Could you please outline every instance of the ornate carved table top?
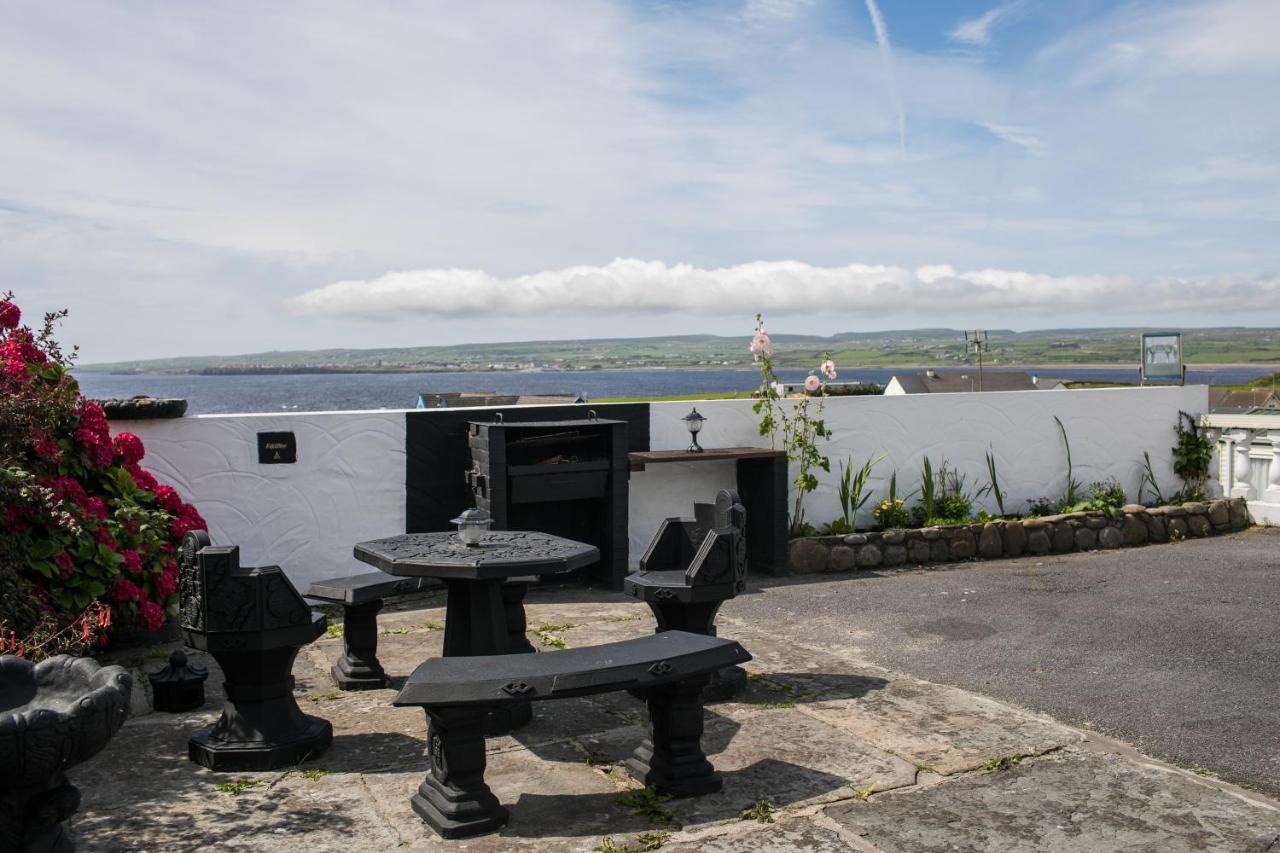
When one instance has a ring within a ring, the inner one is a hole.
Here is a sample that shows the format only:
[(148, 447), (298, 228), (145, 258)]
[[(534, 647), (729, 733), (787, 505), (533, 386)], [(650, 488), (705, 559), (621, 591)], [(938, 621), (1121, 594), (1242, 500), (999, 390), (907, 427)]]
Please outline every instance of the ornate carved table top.
[(406, 534), (357, 544), (354, 549), (354, 557), (392, 575), (467, 580), (482, 580), (561, 572), (588, 565), (600, 559), (596, 546), (544, 533), (529, 531), (488, 531), (478, 546), (465, 546), (454, 531)]

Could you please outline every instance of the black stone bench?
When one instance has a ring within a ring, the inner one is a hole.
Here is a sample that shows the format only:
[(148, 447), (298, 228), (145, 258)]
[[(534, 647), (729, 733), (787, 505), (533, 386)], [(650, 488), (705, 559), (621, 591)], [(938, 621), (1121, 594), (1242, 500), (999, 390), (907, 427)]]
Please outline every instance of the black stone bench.
[(377, 657), (377, 617), (386, 599), (429, 589), (439, 583), (428, 578), (397, 577), (378, 571), (312, 582), (305, 594), (305, 598), (341, 606), (343, 610), (343, 653), (330, 670), (336, 685), (343, 690), (381, 689), (388, 686), (389, 679)]
[[(647, 603), (655, 617), (658, 632), (677, 630), (716, 636), (715, 618), (723, 603), (745, 589), (748, 564), (745, 510), (736, 492), (725, 489), (718, 493), (714, 504), (695, 504), (695, 518), (668, 518), (661, 523), (639, 563), (639, 571), (628, 576), (623, 583), (625, 593)], [(707, 701), (723, 700), (739, 694), (746, 688), (746, 673), (739, 667), (729, 667), (714, 675), (706, 691)]]
[(535, 654), (434, 658), (418, 666), (392, 704), (423, 707), (427, 715), (429, 771), (410, 802), (415, 812), (443, 838), (460, 838), (490, 832), (506, 824), (508, 814), (483, 780), (486, 761), (482, 708), (627, 690), (641, 691), (648, 704), (651, 731), (626, 764), (628, 771), (645, 785), (671, 796), (692, 796), (720, 791), (723, 782), (702, 751), (703, 690), (714, 671), (752, 659), (737, 642), (674, 630), (606, 645)]
[[(439, 581), (433, 578), (396, 577), (379, 571), (312, 582), (305, 594), (306, 598), (343, 607), (343, 653), (331, 669), (333, 679), (340, 690), (358, 690), (379, 689), (389, 686), (390, 680), (377, 657), (378, 628), (377, 617), (387, 599), (440, 587)], [(509, 648), (531, 654), (536, 651), (527, 639), (523, 600), (527, 584), (538, 581), (538, 577), (517, 577), (506, 580), (502, 588), (502, 599), (508, 627)]]

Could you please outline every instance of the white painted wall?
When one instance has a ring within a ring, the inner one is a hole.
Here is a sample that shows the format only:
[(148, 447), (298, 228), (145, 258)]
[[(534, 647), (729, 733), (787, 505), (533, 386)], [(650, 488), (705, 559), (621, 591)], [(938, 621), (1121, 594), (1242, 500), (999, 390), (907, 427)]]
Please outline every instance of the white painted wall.
[[(316, 578), (350, 573), (363, 567), (350, 556), (355, 542), (403, 532), (405, 525), (405, 412), (399, 411), (217, 416), (115, 423), (113, 429), (137, 432), (148, 448), (142, 464), (196, 505), (209, 523), (214, 541), (240, 545), (247, 565), (280, 564), (300, 588)], [(1053, 415), (1062, 418), (1071, 443), (1076, 479), (1085, 484), (1114, 475), (1135, 498), (1144, 450), (1148, 451), (1166, 493), (1179, 487), (1169, 465), (1177, 410), (1199, 413), (1207, 410), (1207, 386), (1064, 391), (1053, 395), (1035, 391), (962, 394), (837, 397), (826, 401), (825, 417), (835, 436), (825, 447), (833, 467), (806, 501), (806, 517), (816, 525), (838, 517), (838, 461), (851, 456), (855, 467), (873, 455), (887, 454), (873, 472), (870, 487), (879, 501), (895, 468), (902, 494), (917, 488), (922, 457), (959, 467), (975, 489), (986, 481), (985, 451), (995, 452), (1007, 510), (1021, 510), (1027, 498), (1061, 495), (1065, 482), (1065, 457)], [(665, 517), (691, 514), (694, 500), (712, 500), (717, 490), (735, 484), (734, 462), (653, 465), (630, 476), (630, 559), (636, 563), (658, 523)], [(708, 418), (699, 439), (707, 447), (765, 445), (749, 400), (698, 401), (697, 408)], [(651, 447), (656, 450), (684, 448), (690, 439), (682, 421), (691, 402), (655, 403), (651, 409)], [(291, 465), (258, 465), (256, 458), (256, 432), (292, 430), (298, 437), (299, 463)], [(870, 524), (869, 501), (859, 523)]]
[[(405, 531), (405, 413), (393, 411), (267, 415), (216, 415), (169, 420), (112, 422), (113, 431), (132, 431), (142, 439), (147, 451), (141, 465), (172, 486), (206, 518), (214, 543), (239, 545), (243, 565), (281, 565), (301, 592), (314, 579), (350, 574), (367, 567), (352, 558), (354, 543)], [(256, 433), (267, 431), (294, 431), (298, 441), (297, 464), (258, 465)]]
[[(884, 454), (869, 483), (875, 497), (865, 505), (859, 524), (871, 524), (870, 511), (886, 494), (889, 477), (897, 469), (900, 496), (918, 487), (921, 461), (927, 455), (936, 468), (943, 459), (966, 475), (973, 491), (987, 482), (985, 451), (993, 450), (1007, 511), (1021, 511), (1030, 497), (1060, 497), (1066, 482), (1065, 453), (1053, 416), (1061, 418), (1071, 445), (1075, 479), (1084, 484), (1114, 476), (1135, 499), (1145, 450), (1149, 452), (1162, 489), (1168, 494), (1181, 486), (1169, 465), (1178, 409), (1196, 414), (1207, 410), (1207, 386), (1068, 390), (1052, 395), (1036, 391), (837, 397), (825, 401), (825, 420), (835, 435), (823, 448), (831, 460), (831, 474), (820, 474), (820, 488), (805, 499), (805, 519), (819, 525), (841, 515), (838, 496), (839, 462), (850, 456), (856, 469), (868, 458)], [(658, 521), (670, 515), (690, 515), (694, 499), (709, 500), (734, 477), (732, 463), (695, 463), (678, 466), (652, 466), (631, 476), (631, 558), (637, 561)], [(708, 418), (699, 439), (704, 446), (768, 446), (768, 439), (759, 435), (749, 400), (699, 401), (696, 407)], [(684, 448), (689, 440), (680, 418), (689, 411), (690, 402), (655, 403), (651, 410), (651, 446), (655, 450)], [(988, 497), (980, 504), (994, 512), (994, 502)]]

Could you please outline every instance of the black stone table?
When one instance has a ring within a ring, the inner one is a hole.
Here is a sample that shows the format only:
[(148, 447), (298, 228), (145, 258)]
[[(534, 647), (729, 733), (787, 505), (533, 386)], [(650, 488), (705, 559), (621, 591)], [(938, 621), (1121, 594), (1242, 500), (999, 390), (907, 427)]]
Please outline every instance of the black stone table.
[[(354, 557), (394, 576), (439, 578), (446, 584), (447, 596), (443, 653), (447, 657), (531, 653), (535, 651), (525, 637), (524, 597), (529, 583), (508, 581), (562, 572), (590, 565), (600, 558), (599, 550), (592, 545), (534, 531), (487, 531), (478, 546), (463, 545), (455, 531), (405, 534), (355, 545)], [(529, 704), (493, 709), (487, 721), (486, 734), (501, 734), (516, 728), (532, 719)]]

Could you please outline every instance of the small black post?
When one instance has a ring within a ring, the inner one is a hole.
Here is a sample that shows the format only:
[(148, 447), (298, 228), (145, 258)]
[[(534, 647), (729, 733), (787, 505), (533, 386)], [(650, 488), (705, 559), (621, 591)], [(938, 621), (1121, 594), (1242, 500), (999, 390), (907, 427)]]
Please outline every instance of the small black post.
[(425, 710), (428, 720), (428, 743), (429, 771), (410, 802), (413, 810), (442, 837), (448, 839), (463, 838), (495, 831), (508, 823), (508, 810), (502, 806), (484, 781), (486, 760), (483, 718), (473, 707), (427, 706)]

